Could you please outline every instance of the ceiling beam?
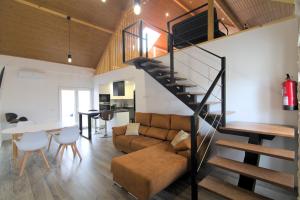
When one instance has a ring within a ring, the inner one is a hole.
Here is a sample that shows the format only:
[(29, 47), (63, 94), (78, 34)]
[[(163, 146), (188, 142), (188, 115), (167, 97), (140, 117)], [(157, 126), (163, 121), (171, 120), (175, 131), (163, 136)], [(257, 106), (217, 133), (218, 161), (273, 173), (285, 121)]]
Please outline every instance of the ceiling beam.
[[(185, 5), (179, 0), (173, 0), (177, 5), (187, 12), (188, 12), (192, 9), (189, 8)], [(193, 13), (189, 13), (193, 16), (195, 16), (195, 14)]]
[(227, 4), (227, 3), (223, 1), (225, 0), (215, 0), (215, 4), (217, 8), (221, 10), (221, 11), (234, 26), (240, 30), (244, 29), (242, 24), (234, 14)]
[[(66, 19), (68, 15), (52, 10), (38, 5), (36, 4), (31, 3), (24, 0), (16, 0), (14, 1), (24, 5), (40, 10), (40, 11), (48, 13), (56, 16), (59, 17)], [(75, 22), (82, 25), (95, 29), (109, 34), (113, 34), (114, 32), (114, 31), (98, 26), (82, 20), (75, 18), (74, 19), (71, 15), (71, 21)]]

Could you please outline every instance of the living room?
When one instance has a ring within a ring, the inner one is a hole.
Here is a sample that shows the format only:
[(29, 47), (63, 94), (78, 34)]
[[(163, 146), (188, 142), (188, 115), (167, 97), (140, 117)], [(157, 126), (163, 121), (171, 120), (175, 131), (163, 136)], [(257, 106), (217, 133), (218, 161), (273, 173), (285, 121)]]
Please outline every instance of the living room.
[[(28, 0), (2, 0), (0, 4), (0, 26), (5, 27), (0, 34), (0, 112), (1, 116), (0, 131), (0, 199), (188, 199), (297, 199), (298, 147), (297, 137), (298, 117), (298, 100), (283, 102), (282, 90), (286, 82), (297, 88), (298, 67), (297, 69), (299, 25), (297, 14), (298, 1), (223, 1), (153, 0), (137, 1), (97, 0), (71, 2)], [(66, 142), (64, 135), (70, 135)], [(31, 145), (37, 149), (27, 149)], [(191, 36), (193, 30), (198, 33)], [(293, 89), (292, 95), (298, 95)], [(185, 30), (186, 35), (179, 33)]]

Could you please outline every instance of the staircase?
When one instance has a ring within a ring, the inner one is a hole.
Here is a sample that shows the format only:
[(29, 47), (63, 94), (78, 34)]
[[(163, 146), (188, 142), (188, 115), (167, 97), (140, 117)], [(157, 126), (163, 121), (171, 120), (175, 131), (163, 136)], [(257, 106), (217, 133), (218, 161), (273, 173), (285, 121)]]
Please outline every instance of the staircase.
[[(165, 65), (160, 61), (154, 59), (148, 58), (147, 47), (144, 53), (143, 44), (145, 39), (147, 44), (147, 38), (143, 37), (142, 31), (145, 22), (140, 21), (123, 30), (123, 62), (134, 66), (138, 69), (143, 70), (192, 110), (195, 112), (191, 118), (191, 199), (194, 200), (198, 199), (198, 190), (201, 188), (217, 194), (228, 199), (241, 200), (268, 199), (268, 198), (255, 193), (256, 179), (265, 182), (293, 191), (295, 186), (294, 175), (265, 168), (259, 166), (260, 154), (285, 160), (287, 162), (295, 160), (295, 151), (263, 146), (263, 140), (272, 140), (276, 137), (282, 137), (291, 139), (295, 139), (295, 132), (294, 128), (278, 125), (251, 123), (242, 122), (226, 123), (226, 115), (231, 114), (226, 109), (226, 59), (196, 45), (185, 41), (188, 45), (192, 46), (220, 60), (219, 70), (213, 80), (210, 80), (210, 85), (205, 91), (197, 92), (192, 92), (191, 88), (199, 86), (192, 81), (174, 71), (174, 52), (173, 41), (175, 36), (169, 32), (154, 26), (157, 29), (168, 34), (169, 44), (170, 66)], [(199, 160), (197, 158), (197, 154), (203, 144), (198, 145), (196, 140), (197, 136), (201, 131), (196, 123), (199, 117), (210, 125), (209, 129), (204, 135), (204, 140), (208, 140), (209, 147), (212, 143), (215, 133), (229, 134), (235, 136), (242, 136), (248, 138), (248, 144), (233, 140), (218, 140), (215, 144), (219, 147), (233, 149), (245, 152), (244, 160), (242, 162), (218, 156), (213, 157), (208, 160), (207, 164), (211, 166), (239, 174), (239, 180), (237, 185), (233, 185), (215, 177), (212, 175), (208, 175), (199, 182), (198, 177), (198, 173), (205, 159), (208, 149), (206, 149), (204, 157)], [(125, 38), (127, 34), (138, 38), (140, 46), (138, 56), (127, 58), (126, 53), (126, 45)], [(215, 101), (209, 101), (211, 96), (214, 96), (213, 91), (219, 85), (222, 96)], [(135, 33), (130, 33), (129, 29), (135, 25), (139, 25), (139, 36)], [(215, 105), (220, 105), (220, 111), (215, 111), (210, 108)]]
[(259, 167), (259, 163), (260, 155), (264, 155), (289, 161), (293, 161), (296, 159), (294, 151), (284, 149), (262, 146), (262, 140), (271, 140), (275, 137), (282, 137), (291, 139), (295, 139), (295, 132), (294, 128), (283, 126), (267, 124), (247, 123), (234, 122), (236, 123), (227, 123), (225, 127), (219, 127), (220, 133), (230, 134), (248, 137), (249, 139), (248, 143), (244, 143), (232, 140), (217, 140), (215, 145), (225, 148), (233, 149), (246, 152), (243, 162), (233, 160), (218, 156), (213, 157), (207, 161), (209, 165), (239, 174), (240, 174), (238, 185), (236, 186), (219, 179), (212, 176), (207, 176), (198, 183), (199, 187), (200, 187), (226, 198), (235, 200), (242, 199), (267, 199), (267, 198), (254, 193), (256, 179), (258, 180), (272, 184), (283, 188), (287, 190), (293, 191), (295, 187), (294, 175), (287, 173), (261, 167)]

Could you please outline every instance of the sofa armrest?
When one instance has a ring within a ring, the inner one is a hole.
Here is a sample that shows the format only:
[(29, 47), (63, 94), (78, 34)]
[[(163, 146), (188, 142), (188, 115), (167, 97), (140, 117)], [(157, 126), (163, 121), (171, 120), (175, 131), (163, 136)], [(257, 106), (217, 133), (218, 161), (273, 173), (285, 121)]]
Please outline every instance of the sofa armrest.
[(127, 127), (127, 125), (123, 125), (125, 126), (114, 127), (112, 128), (113, 136), (125, 135)]

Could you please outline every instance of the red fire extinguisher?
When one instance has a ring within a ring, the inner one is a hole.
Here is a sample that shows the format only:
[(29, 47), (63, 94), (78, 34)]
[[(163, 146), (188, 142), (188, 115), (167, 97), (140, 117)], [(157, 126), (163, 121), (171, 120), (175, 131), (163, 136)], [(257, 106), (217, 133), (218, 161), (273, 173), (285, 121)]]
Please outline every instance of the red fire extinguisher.
[(297, 82), (291, 79), (289, 74), (286, 75), (286, 80), (282, 83), (283, 97), (283, 109), (286, 110), (298, 110), (297, 92)]

